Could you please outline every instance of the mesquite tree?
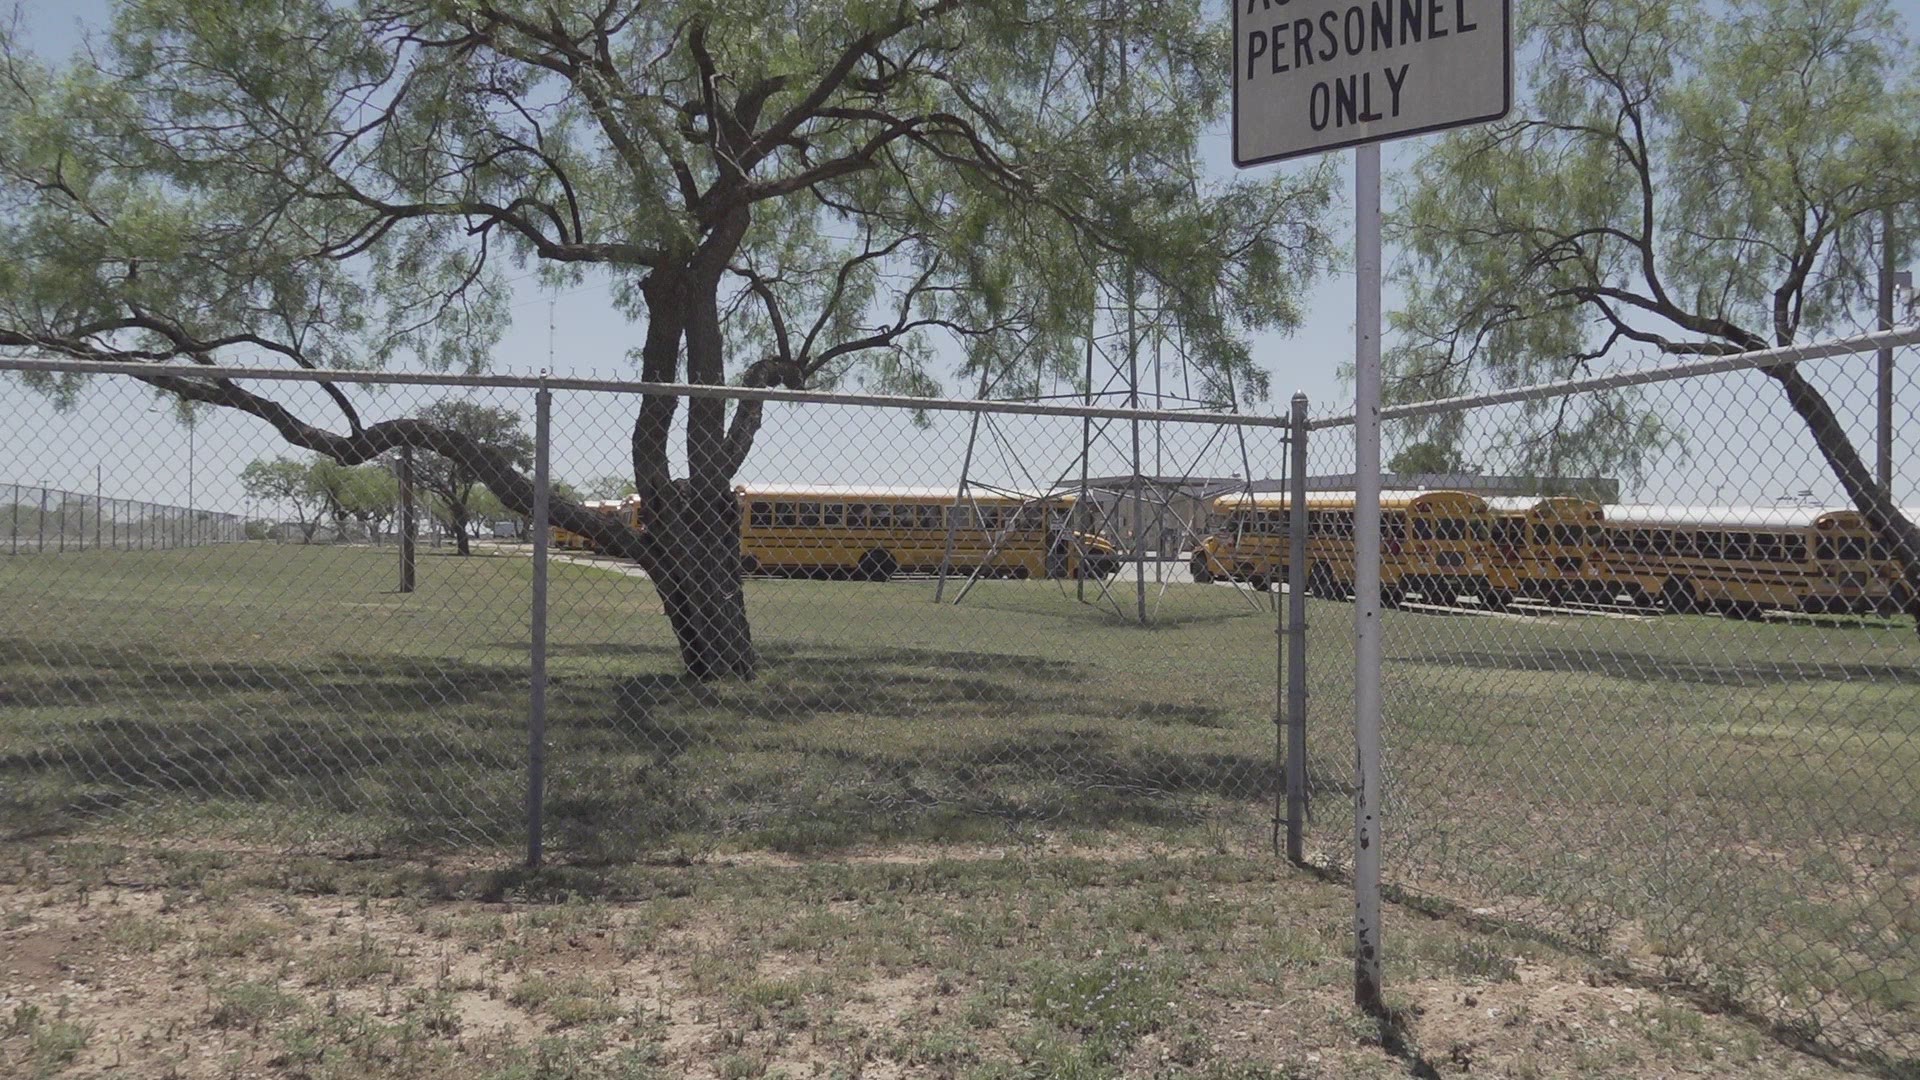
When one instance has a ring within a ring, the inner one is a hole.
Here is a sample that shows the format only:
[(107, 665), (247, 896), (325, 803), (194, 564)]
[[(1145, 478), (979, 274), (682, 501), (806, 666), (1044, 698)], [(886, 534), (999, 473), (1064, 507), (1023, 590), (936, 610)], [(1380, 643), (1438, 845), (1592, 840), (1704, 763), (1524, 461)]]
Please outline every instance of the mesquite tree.
[[(1450, 396), (1479, 381), (1511, 386), (1590, 373), (1627, 349), (1702, 357), (1783, 346), (1863, 324), (1870, 313), (1884, 213), (1903, 220), (1897, 234), (1912, 238), (1920, 205), (1920, 82), (1898, 19), (1881, 0), (1735, 0), (1711, 5), (1660, 0), (1548, 0), (1530, 10), (1524, 38), (1533, 84), (1509, 121), (1440, 139), (1405, 179), (1395, 217), (1407, 298), (1389, 382), (1399, 400)], [(1550, 470), (1632, 468), (1669, 433), (1629, 395), (1595, 395), (1580, 411), (1563, 400), (1524, 413), (1535, 461)], [(1909, 582), (1920, 582), (1920, 535), (1884, 491), (1825, 396), (1794, 364), (1762, 369), (1779, 387), (1843, 489), (1902, 564)], [(1413, 432), (1442, 444), (1457, 435), (1458, 415)]]
[[(527, 511), (532, 485), (509, 456), (421, 415), (364, 423), (348, 393), (328, 385), (337, 420), (303, 414), (265, 391), (192, 377), (191, 367), (247, 350), (308, 367), (382, 364), (399, 357), (442, 367), (480, 367), (507, 314), (504, 274), (531, 265), (549, 285), (605, 274), (637, 328), (638, 375), (650, 381), (820, 388), (857, 376), (882, 389), (931, 389), (942, 338), (974, 372), (1025, 364), (1074, 370), (1102, 274), (1117, 264), (1153, 291), (1205, 363), (1251, 375), (1244, 334), (1298, 322), (1301, 291), (1324, 262), (1325, 170), (1216, 182), (1198, 165), (1197, 138), (1221, 113), (1223, 29), (1198, 0), (1123, 4), (1110, 0), (614, 0), (561, 6), (522, 0), (125, 0), (110, 37), (65, 67), (46, 68), (9, 47), (0, 110), (0, 346), (155, 363), (147, 381), (165, 394), (256, 415), (287, 441), (351, 465), (406, 444), (466, 463), (509, 510)], [(730, 486), (763, 420), (759, 405), (653, 395), (638, 403), (629, 444), (647, 527), (639, 533), (556, 498), (553, 521), (640, 562), (661, 594), (690, 674), (750, 677), (756, 662), (738, 572), (737, 508)]]

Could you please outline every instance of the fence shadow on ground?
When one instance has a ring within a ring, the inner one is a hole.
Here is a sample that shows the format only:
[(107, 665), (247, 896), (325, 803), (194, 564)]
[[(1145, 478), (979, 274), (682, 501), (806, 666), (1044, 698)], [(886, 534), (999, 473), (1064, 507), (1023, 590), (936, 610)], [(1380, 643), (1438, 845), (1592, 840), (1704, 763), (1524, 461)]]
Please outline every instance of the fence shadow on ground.
[(1875, 682), (1920, 686), (1920, 667), (1893, 663), (1829, 662), (1782, 663), (1772, 660), (1748, 663), (1735, 660), (1683, 659), (1638, 651), (1585, 648), (1534, 648), (1503, 650), (1459, 650), (1398, 655), (1397, 660), (1471, 669), (1561, 673), (1604, 676), (1648, 684), (1674, 683), (1725, 686), (1764, 686), (1808, 682)]

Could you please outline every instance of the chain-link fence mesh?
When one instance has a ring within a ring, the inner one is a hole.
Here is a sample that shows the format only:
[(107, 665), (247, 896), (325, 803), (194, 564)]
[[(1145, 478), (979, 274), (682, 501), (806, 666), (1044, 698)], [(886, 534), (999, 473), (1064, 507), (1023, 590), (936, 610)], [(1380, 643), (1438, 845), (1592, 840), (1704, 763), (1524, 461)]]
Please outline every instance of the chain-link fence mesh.
[[(1385, 881), (1405, 892), (1557, 935), (1651, 973), (1686, 982), (1799, 1035), (1897, 1062), (1920, 1054), (1920, 646), (1910, 608), (1916, 576), (1888, 537), (1871, 527), (1834, 467), (1851, 447), (1870, 475), (1880, 471), (1874, 354), (1864, 353), (1796, 365), (1837, 416), (1818, 440), (1776, 379), (1759, 369), (1463, 410), (1387, 425), (1382, 530)], [(1352, 843), (1349, 790), (1351, 745), (1332, 735), (1350, 689), (1352, 611), (1318, 602), (1313, 616), (1316, 748), (1318, 827), (1311, 850), (1344, 865)], [(1915, 349), (1896, 357), (1891, 496), (1918, 522)], [(1353, 460), (1350, 427), (1311, 434), (1312, 485), (1343, 488)], [(1309, 498), (1329, 552), (1343, 548), (1350, 523), (1334, 491)], [(1345, 595), (1346, 563), (1308, 575), (1317, 594)]]
[[(79, 552), (103, 549), (133, 551), (240, 542), (249, 538), (250, 523), (243, 516), (133, 499), (118, 498), (33, 485), (11, 483), (0, 486), (0, 554), (15, 555)], [(264, 536), (264, 527), (254, 530)]]
[[(1186, 835), (1198, 842), (1266, 845), (1277, 798), (1275, 596), (1192, 581), (1191, 561), (1219, 492), (1284, 480), (1286, 431), (1266, 421), (927, 411), (810, 403), (767, 403), (751, 451), (711, 497), (681, 480), (641, 498), (636, 477), (637, 394), (559, 390), (550, 399), (551, 536), (546, 575), (545, 846), (554, 859), (617, 858), (720, 845), (831, 849), (887, 842)], [(195, 410), (193, 461), (153, 449), (181, 443), (179, 417), (134, 380), (97, 375), (75, 405), (60, 411), (20, 396), (27, 421), (6, 436), (5, 458), (30, 476), (93, 473), (168, 493), (193, 480), (200, 506), (244, 513), (251, 540), (208, 547), (70, 546), (69, 557), (0, 562), (0, 618), (5, 645), (0, 757), (9, 831), (121, 831), (169, 841), (202, 837), (345, 850), (517, 850), (527, 835), (535, 392), (531, 387), (258, 383), (255, 393), (332, 435), (325, 456), (289, 445), (283, 431), (230, 406)], [(734, 403), (677, 401), (665, 426), (663, 467), (685, 478), (690, 416)], [(417, 541), (413, 591), (401, 591), (401, 473), (408, 472)], [(688, 677), (700, 657), (751, 663), (753, 679)], [(394, 442), (414, 447), (404, 471)]]
[[(1277, 838), (1283, 686), (1279, 584), (1292, 572), (1287, 430), (1219, 415), (1133, 420), (1055, 412), (871, 408), (855, 403), (767, 402), (749, 453), (705, 488), (688, 475), (694, 444), (706, 461), (738, 448), (687, 438), (690, 423), (742, 430), (740, 406), (572, 388), (552, 391), (547, 445), (553, 529), (544, 579), (546, 849), (556, 858), (629, 858), (712, 846), (839, 850), (892, 842), (1154, 843), (1169, 838), (1245, 848)], [(1422, 425), (1391, 423), (1383, 504), (1387, 881), (1684, 980), (1800, 1034), (1895, 1059), (1916, 1053), (1920, 1001), (1914, 573), (1865, 525), (1832, 462), (1876, 463), (1876, 396), (1869, 357), (1809, 360), (1796, 367), (1834, 411), (1824, 450), (1771, 375), (1747, 371), (1459, 410)], [(196, 458), (166, 452), (180, 429), (150, 390), (103, 376), (59, 411), (27, 402), (6, 456), (18, 475), (110, 478), (163, 499), (196, 484), (194, 517), (236, 512), (243, 540), (199, 547), (98, 543), (0, 562), (0, 769), (14, 831), (315, 845), (335, 850), (516, 850), (527, 839), (536, 393), (529, 386), (341, 385), (353, 413), (321, 447), (332, 465), (241, 408), (195, 412)], [(1352, 862), (1352, 429), (1315, 429), (1308, 442), (1305, 560), (1310, 858), (1342, 869)], [(1896, 364), (1893, 502), (1917, 502), (1912, 349)], [(314, 419), (342, 403), (325, 386), (275, 382), (267, 392), (291, 414)]]

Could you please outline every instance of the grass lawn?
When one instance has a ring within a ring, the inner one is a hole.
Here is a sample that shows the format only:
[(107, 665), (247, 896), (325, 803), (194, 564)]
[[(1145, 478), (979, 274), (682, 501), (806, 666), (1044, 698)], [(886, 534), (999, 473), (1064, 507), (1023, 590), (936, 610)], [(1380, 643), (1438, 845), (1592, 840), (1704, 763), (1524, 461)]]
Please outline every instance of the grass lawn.
[[(1600, 977), (1593, 957), (1624, 958), (1825, 1038), (1893, 1059), (1920, 1057), (1920, 862), (1916, 860), (1920, 652), (1910, 629), (1727, 622), (1710, 618), (1496, 620), (1387, 613), (1388, 875), (1412, 892), (1544, 928), (1590, 951), (1576, 955), (1396, 910), (1388, 954), (1405, 1030), (1356, 1027), (1345, 1007), (1343, 891), (1263, 858), (1274, 792), (1274, 616), (1226, 587), (1174, 586), (1146, 631), (1050, 582), (985, 582), (960, 606), (931, 605), (932, 583), (749, 582), (763, 676), (750, 686), (688, 686), (649, 585), (603, 568), (556, 562), (551, 576), (548, 849), (566, 868), (530, 879), (503, 873), (524, 841), (528, 560), (424, 556), (418, 592), (397, 595), (390, 550), (245, 545), (171, 552), (74, 554), (0, 562), (0, 789), (8, 947), (60, 941), (106, 985), (168, 978), (112, 1008), (74, 994), (64, 1018), (52, 974), (0, 983), (0, 1060), (85, 1069), (113, 1060), (176, 1061), (161, 1030), (180, 1034), (183, 1075), (478, 1075), (825, 1074), (1342, 1076), (1429, 1066), (1534, 1075), (1824, 1070), (1731, 1022)], [(1350, 608), (1312, 603), (1314, 850), (1337, 866), (1348, 838)], [(256, 944), (199, 945), (232, 924), (258, 927)]]

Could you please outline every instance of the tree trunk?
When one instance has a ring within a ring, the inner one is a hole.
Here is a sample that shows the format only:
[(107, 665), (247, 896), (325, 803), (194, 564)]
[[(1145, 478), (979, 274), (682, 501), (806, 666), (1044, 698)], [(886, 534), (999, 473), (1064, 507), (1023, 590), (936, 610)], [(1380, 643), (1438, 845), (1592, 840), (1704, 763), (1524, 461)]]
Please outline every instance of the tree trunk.
[(655, 491), (643, 504), (648, 536), (654, 550), (653, 580), (681, 649), (682, 662), (690, 676), (703, 681), (725, 678), (753, 679), (758, 664), (742, 589), (738, 497), (724, 487), (682, 480)]
[(458, 556), (465, 557), (470, 555), (470, 540), (468, 532), (468, 518), (462, 507), (453, 510), (450, 516), (456, 543), (456, 551)]
[(1766, 374), (1781, 384), (1793, 409), (1806, 422), (1824, 459), (1854, 504), (1899, 566), (1909, 594), (1909, 611), (1915, 619), (1916, 632), (1920, 634), (1920, 533), (1879, 486), (1871, 469), (1860, 455), (1824, 396), (1800, 372), (1797, 365), (1790, 364), (1764, 369)]

